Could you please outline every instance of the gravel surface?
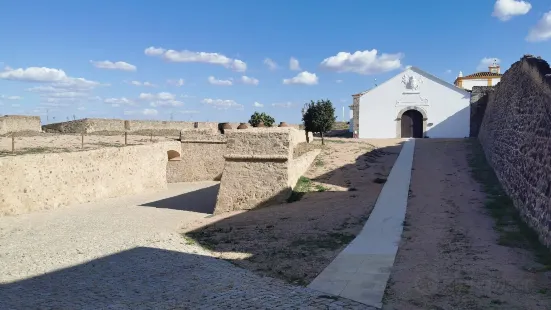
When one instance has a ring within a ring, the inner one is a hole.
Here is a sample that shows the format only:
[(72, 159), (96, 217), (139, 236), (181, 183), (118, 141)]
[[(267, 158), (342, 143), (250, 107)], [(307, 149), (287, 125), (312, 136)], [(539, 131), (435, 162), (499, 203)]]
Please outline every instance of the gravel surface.
[(172, 206), (163, 208), (162, 200), (187, 192), (215, 185), (214, 181), (189, 184), (172, 184), (166, 192), (105, 200), (100, 203), (91, 203), (50, 211), (17, 216), (0, 218), (0, 297), (1, 309), (249, 309), (374, 309), (345, 299), (325, 295), (303, 287), (288, 285), (279, 280), (260, 276), (221, 260), (206, 256), (208, 252), (185, 239), (178, 233), (180, 227), (192, 221), (204, 218), (207, 214), (178, 210)]

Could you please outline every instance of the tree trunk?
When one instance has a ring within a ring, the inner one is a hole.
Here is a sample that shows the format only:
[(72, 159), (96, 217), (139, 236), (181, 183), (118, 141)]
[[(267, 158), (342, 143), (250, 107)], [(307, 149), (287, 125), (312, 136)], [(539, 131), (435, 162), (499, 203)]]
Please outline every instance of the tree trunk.
[(310, 143), (309, 138), (308, 132), (309, 131), (305, 130), (306, 140), (307, 143)]
[(324, 140), (324, 133), (322, 132), (320, 132), (321, 137), (322, 141), (322, 145), (325, 145)]

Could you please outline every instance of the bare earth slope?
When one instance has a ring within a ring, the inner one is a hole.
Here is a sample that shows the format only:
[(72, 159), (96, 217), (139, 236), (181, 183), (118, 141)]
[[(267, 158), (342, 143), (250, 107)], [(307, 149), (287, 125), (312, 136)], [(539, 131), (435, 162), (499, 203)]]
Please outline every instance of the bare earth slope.
[(467, 157), (469, 150), (468, 139), (449, 140), (431, 139), (427, 140), (417, 140), (413, 166), (411, 186), (404, 231), (394, 267), (387, 289), (384, 302), (384, 309), (551, 309), (549, 272), (534, 271), (535, 264), (532, 252), (498, 245), (498, 236), (493, 227), (494, 221), (484, 207), (485, 196), (479, 184), (472, 179)]

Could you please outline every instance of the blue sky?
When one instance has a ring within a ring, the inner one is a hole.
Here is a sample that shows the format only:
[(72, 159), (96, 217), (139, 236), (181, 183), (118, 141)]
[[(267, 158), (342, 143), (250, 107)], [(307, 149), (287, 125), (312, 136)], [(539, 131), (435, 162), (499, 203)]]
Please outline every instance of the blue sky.
[[(53, 0), (49, 1), (5, 0), (0, 5), (0, 114), (30, 114), (54, 121), (87, 117), (208, 121), (246, 121), (254, 111), (264, 111), (274, 116), (277, 121), (300, 122), (300, 110), (306, 101), (328, 98), (335, 104), (340, 119), (343, 106), (351, 105), (351, 96), (393, 76), (406, 66), (414, 65), (452, 83), (460, 69), (465, 74), (474, 73), (485, 59), (499, 58), (503, 71), (525, 54), (535, 54), (551, 61), (551, 4), (548, 0), (450, 1), (320, 1), (306, 0), (252, 1), (97, 1)], [(291, 68), (291, 57), (299, 62)]]

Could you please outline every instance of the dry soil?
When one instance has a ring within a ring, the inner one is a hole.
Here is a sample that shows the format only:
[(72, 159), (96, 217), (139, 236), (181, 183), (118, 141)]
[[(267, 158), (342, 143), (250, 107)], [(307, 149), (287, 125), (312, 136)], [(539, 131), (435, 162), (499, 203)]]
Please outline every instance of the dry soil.
[(298, 201), (245, 212), (235, 212), (200, 220), (192, 225), (184, 228), (185, 236), (191, 242), (196, 242), (213, 250), (213, 256), (228, 260), (244, 268), (255, 271), (261, 274), (286, 280), (292, 283), (305, 285), (315, 278), (350, 241), (359, 233), (370, 213), (401, 148), (400, 140), (390, 140), (368, 141), (344, 139), (331, 139), (305, 175), (308, 192)]
[(472, 177), (468, 159), (471, 149), (469, 139), (453, 140), (416, 140), (416, 145), (408, 205), (404, 230), (396, 260), (386, 291), (383, 309), (551, 309), (551, 276), (536, 263), (533, 253), (526, 250), (498, 245), (499, 237), (494, 228), (494, 220), (483, 206), (487, 198), (480, 185)]

